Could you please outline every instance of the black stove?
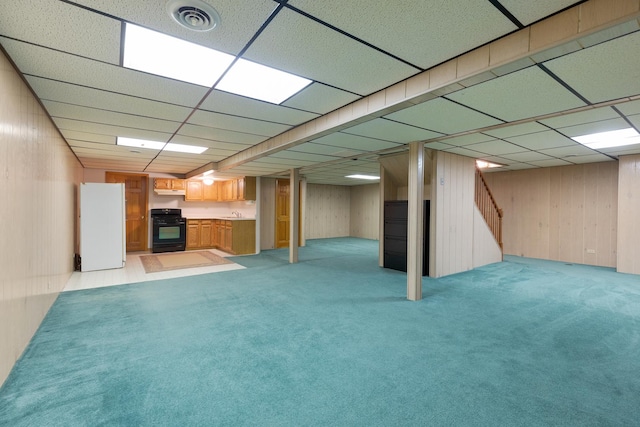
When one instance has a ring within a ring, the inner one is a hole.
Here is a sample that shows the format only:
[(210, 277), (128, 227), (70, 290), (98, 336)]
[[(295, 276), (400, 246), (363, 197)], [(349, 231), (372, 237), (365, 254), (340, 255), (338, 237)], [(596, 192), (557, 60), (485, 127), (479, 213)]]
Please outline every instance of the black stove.
[(152, 222), (153, 231), (152, 248), (152, 253), (167, 252), (184, 251), (186, 246), (186, 219), (182, 217), (181, 209), (173, 208), (160, 208), (156, 209), (151, 209), (150, 214)]

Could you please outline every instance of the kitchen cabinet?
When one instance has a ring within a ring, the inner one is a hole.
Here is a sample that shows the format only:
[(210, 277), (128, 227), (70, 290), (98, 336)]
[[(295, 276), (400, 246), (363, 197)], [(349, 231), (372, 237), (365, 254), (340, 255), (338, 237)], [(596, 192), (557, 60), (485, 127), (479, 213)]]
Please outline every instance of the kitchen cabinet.
[(241, 177), (243, 178), (232, 179), (224, 181), (216, 181), (211, 185), (207, 185), (199, 180), (186, 180), (186, 186), (185, 201), (243, 201), (256, 199), (256, 177)]
[(154, 178), (154, 190), (185, 190), (185, 179), (158, 178)]
[(200, 220), (196, 219), (187, 219), (187, 230), (186, 249), (201, 249), (214, 247), (213, 242), (213, 224), (214, 220), (210, 219), (204, 219)]
[(256, 242), (255, 233), (255, 220), (199, 219), (187, 219), (187, 250), (216, 248), (228, 253), (236, 255), (255, 253), (255, 246)]

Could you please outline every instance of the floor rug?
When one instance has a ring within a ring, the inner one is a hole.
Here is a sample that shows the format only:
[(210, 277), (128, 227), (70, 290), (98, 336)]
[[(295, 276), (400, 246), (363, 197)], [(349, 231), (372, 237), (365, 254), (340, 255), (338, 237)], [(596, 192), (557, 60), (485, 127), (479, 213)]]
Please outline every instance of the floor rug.
[(152, 273), (179, 269), (212, 266), (226, 264), (232, 264), (232, 262), (209, 251), (198, 251), (196, 252), (186, 252), (170, 253), (154, 255), (146, 255), (139, 257), (142, 263), (146, 273)]

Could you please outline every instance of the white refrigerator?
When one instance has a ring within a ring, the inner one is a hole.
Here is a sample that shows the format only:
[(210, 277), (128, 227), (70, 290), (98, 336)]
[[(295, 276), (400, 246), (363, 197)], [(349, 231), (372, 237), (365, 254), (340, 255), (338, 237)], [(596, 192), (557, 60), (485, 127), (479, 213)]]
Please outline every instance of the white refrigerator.
[(125, 192), (124, 184), (112, 183), (81, 183), (80, 188), (80, 244), (81, 272), (119, 268), (123, 268), (126, 260)]

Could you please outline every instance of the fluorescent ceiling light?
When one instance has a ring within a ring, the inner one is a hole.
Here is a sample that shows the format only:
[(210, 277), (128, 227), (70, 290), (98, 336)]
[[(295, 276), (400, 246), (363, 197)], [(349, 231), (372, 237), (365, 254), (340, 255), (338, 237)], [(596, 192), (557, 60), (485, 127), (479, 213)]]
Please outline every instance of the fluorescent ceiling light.
[(234, 56), (157, 32), (127, 23), (125, 32), (123, 66), (129, 68), (204, 86), (211, 87), (225, 71), (234, 60)]
[(224, 73), (223, 79), (214, 87), (220, 90), (276, 104), (280, 104), (310, 84), (311, 80), (240, 58), (234, 63), (234, 56), (141, 27), (126, 23), (123, 66), (129, 68), (211, 88)]
[(243, 59), (239, 59), (216, 86), (217, 89), (277, 104), (281, 103), (310, 84), (310, 80)]
[(117, 137), (116, 145), (140, 148), (160, 150), (164, 147), (165, 143), (157, 141), (153, 141), (122, 137)]
[(504, 165), (502, 165), (493, 163), (481, 160), (476, 160), (476, 163), (477, 167), (481, 169), (490, 168), (500, 167)]
[(122, 137), (117, 137), (116, 145), (140, 148), (186, 153), (197, 154), (201, 154), (209, 148), (207, 147), (197, 146), (169, 143), (166, 144), (162, 142)]
[(361, 175), (359, 174), (356, 174), (352, 175), (346, 176), (346, 178), (360, 179), (369, 180), (378, 180), (380, 179), (379, 176)]
[(626, 129), (589, 134), (576, 137), (572, 137), (573, 140), (592, 149), (600, 149), (639, 144), (640, 144), (640, 136), (636, 130), (632, 128), (624, 128)]

